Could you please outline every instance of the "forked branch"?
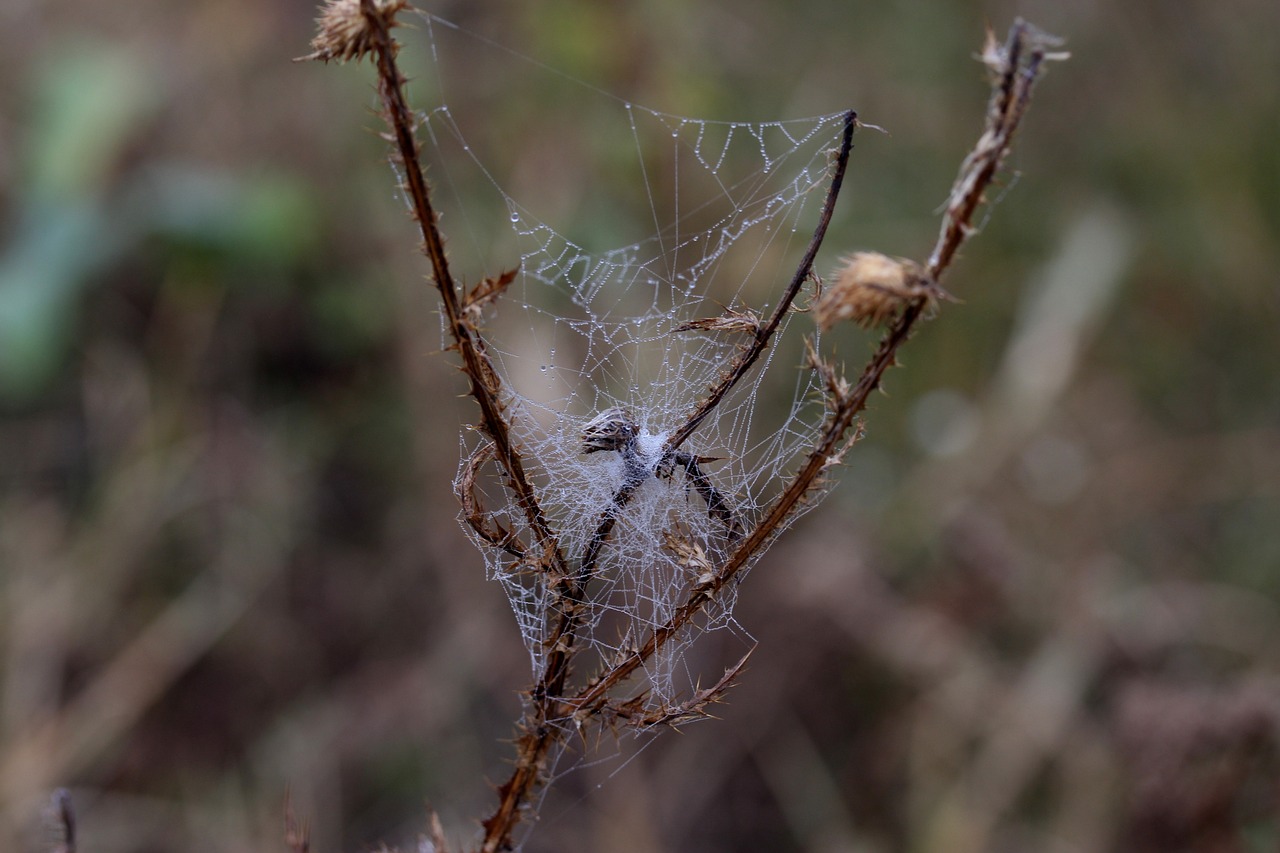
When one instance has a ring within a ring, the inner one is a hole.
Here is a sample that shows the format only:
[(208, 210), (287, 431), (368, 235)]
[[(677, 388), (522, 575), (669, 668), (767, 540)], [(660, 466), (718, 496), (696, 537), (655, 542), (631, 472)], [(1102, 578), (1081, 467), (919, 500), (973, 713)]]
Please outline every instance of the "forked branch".
[[(982, 58), (994, 76), (984, 132), (964, 161), (948, 201), (938, 241), (925, 268), (933, 287), (920, 289), (904, 301), (899, 312), (854, 385), (836, 394), (829, 390), (828, 417), (818, 441), (788, 485), (708, 582), (695, 585), (670, 620), (655, 628), (639, 646), (595, 676), (573, 700), (580, 719), (604, 708), (610, 694), (701, 613), (712, 599), (761, 553), (797, 512), (810, 493), (821, 487), (824, 472), (844, 456), (850, 431), (890, 367), (895, 366), (897, 352), (936, 301), (936, 284), (952, 263), (961, 244), (974, 233), (972, 219), (1005, 158), (1045, 61), (1066, 56), (1047, 52), (1059, 42), (1018, 19), (1001, 46), (989, 32)], [(816, 366), (834, 378), (834, 368), (820, 361)]]
[[(451, 274), (426, 181), (390, 30), (406, 0), (331, 0), (323, 14), (312, 58), (346, 60), (371, 55), (376, 63), (383, 110), (404, 176), (404, 188), (418, 223), (447, 326), (481, 413), (481, 429), (489, 440), (465, 465), (459, 484), (466, 522), (482, 541), (538, 571), (552, 602), (544, 616), (549, 630), (543, 669), (528, 694), (527, 712), (517, 731), (515, 763), (510, 777), (497, 788), (498, 806), (483, 824), (482, 851), (510, 850), (514, 832), (537, 789), (545, 783), (550, 751), (567, 736), (566, 720), (579, 725), (672, 725), (706, 714), (706, 707), (723, 696), (743, 667), (745, 658), (715, 683), (685, 700), (650, 709), (643, 694), (623, 697), (623, 684), (673, 638), (687, 631), (712, 600), (754, 561), (816, 491), (859, 434), (858, 418), (921, 319), (931, 314), (941, 292), (938, 283), (973, 230), (973, 219), (1006, 156), (1038, 78), (1055, 42), (1020, 20), (1001, 44), (989, 34), (982, 58), (994, 76), (984, 132), (963, 163), (948, 200), (938, 240), (925, 265), (911, 265), (911, 286), (877, 285), (874, 322), (888, 322), (887, 332), (852, 386), (810, 345), (810, 362), (827, 393), (827, 416), (816, 442), (778, 497), (747, 530), (701, 467), (703, 459), (679, 449), (758, 362), (812, 271), (844, 179), (857, 117), (846, 113), (843, 139), (819, 221), (804, 256), (770, 316), (761, 323), (753, 315), (733, 321), (752, 335), (702, 402), (671, 435), (662, 450), (660, 470), (680, 470), (707, 503), (708, 512), (730, 529), (728, 552), (719, 565), (679, 537), (668, 537), (668, 546), (689, 551), (682, 558), (692, 577), (686, 597), (669, 619), (579, 687), (568, 687), (587, 602), (586, 588), (619, 512), (642, 481), (628, 476), (597, 524), (596, 533), (573, 571), (541, 507), (513, 438), (501, 384), (475, 321), (482, 305), (499, 297), (511, 279), (511, 273), (485, 283), (464, 296)], [(475, 489), (478, 470), (491, 460), (499, 465), (529, 528), (528, 542), (489, 517)], [(584, 439), (589, 451), (624, 449), (626, 423), (615, 418), (594, 423)], [(435, 822), (432, 837), (442, 849), (443, 836)]]
[(804, 283), (809, 277), (832, 217), (845, 175), (852, 146), (853, 134), (858, 124), (856, 111), (848, 111), (844, 117), (844, 126), (841, 144), (818, 224), (802, 259), (773, 312), (764, 324), (757, 327), (751, 341), (728, 367), (720, 380), (680, 427), (673, 431), (666, 444), (668, 452), (678, 450), (681, 446), (741, 379), (747, 374), (768, 346), (781, 321), (790, 310)]
[[(750, 331), (751, 339), (725, 369), (717, 382), (681, 426), (674, 430), (666, 441), (663, 451), (664, 461), (683, 469), (699, 493), (707, 501), (709, 513), (723, 524), (731, 539), (738, 539), (742, 527), (724, 499), (699, 468), (696, 457), (679, 450), (681, 446), (729, 393), (751, 370), (770, 343), (782, 320), (790, 310), (804, 283), (809, 277), (831, 220), (847, 169), (857, 117), (856, 111), (845, 113), (842, 141), (819, 219), (806, 251), (773, 312), (764, 323), (756, 322), (753, 316), (744, 315), (730, 319), (736, 329)], [(615, 492), (609, 504), (601, 513), (594, 533), (582, 555), (580, 573), (585, 579), (594, 574), (600, 553), (612, 533), (621, 511), (631, 499), (639, 483), (627, 479)], [(676, 330), (680, 331), (713, 325), (709, 322), (694, 321)]]

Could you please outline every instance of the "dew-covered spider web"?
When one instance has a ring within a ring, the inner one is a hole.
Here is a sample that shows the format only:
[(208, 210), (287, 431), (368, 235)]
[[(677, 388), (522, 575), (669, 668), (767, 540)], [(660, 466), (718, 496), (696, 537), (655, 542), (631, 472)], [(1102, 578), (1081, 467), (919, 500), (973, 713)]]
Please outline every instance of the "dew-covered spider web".
[[(843, 128), (843, 113), (776, 121), (723, 121), (685, 117), (630, 103), (557, 73), (427, 14), (419, 27), (430, 45), (429, 83), (415, 84), (414, 96), (438, 98), (420, 114), (425, 160), (441, 207), (455, 275), (471, 283), (517, 271), (502, 296), (482, 309), (478, 322), (497, 373), (519, 451), (559, 547), (574, 571), (590, 560), (574, 676), (580, 683), (643, 641), (667, 621), (755, 524), (811, 446), (825, 415), (822, 396), (805, 364), (801, 338), (814, 329), (807, 315), (792, 311), (759, 361), (678, 449), (666, 443), (732, 365), (793, 277), (818, 220)], [(513, 531), (519, 548), (497, 546), (465, 525), (510, 602), (537, 678), (547, 664), (550, 629), (560, 606), (534, 553), (527, 518), (490, 460), (474, 478), (468, 464), (486, 445), (478, 430), (464, 430), (459, 490), (474, 491), (492, 528)], [(711, 630), (746, 638), (732, 614), (738, 586), (731, 583), (693, 624), (657, 653), (631, 687), (648, 708), (670, 706), (717, 679), (730, 659), (706, 671), (690, 662), (690, 645)], [(606, 538), (597, 531), (625, 485), (631, 490)], [(483, 85), (501, 88), (503, 104), (551, 104), (496, 111)], [(811, 284), (797, 303), (807, 305)]]

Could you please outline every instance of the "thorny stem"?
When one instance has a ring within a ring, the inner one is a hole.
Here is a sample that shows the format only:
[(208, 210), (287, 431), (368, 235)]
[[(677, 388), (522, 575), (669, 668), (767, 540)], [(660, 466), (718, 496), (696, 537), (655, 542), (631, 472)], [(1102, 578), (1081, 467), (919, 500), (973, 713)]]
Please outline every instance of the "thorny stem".
[[(691, 456), (679, 453), (678, 449), (733, 388), (751, 369), (764, 351), (798, 295), (804, 282), (809, 276), (833, 214), (847, 167), (857, 120), (856, 111), (845, 113), (843, 137), (820, 217), (808, 247), (782, 297), (767, 321), (756, 329), (752, 339), (683, 424), (671, 434), (664, 446), (664, 458), (671, 460), (686, 470), (698, 491), (708, 502), (709, 512), (723, 522), (732, 536), (739, 532), (737, 523), (723, 498), (714, 490)], [(578, 575), (587, 579), (594, 573), (599, 554), (616, 524), (620, 511), (630, 500), (639, 484), (628, 481), (620, 486), (599, 518), (596, 530), (584, 551)]]
[(741, 526), (728, 502), (701, 468), (699, 458), (686, 452), (677, 451), (672, 456), (674, 465), (684, 470), (689, 480), (706, 504), (709, 513), (723, 524), (731, 537), (735, 539), (741, 535)]
[[(578, 699), (563, 701), (564, 688), (573, 654), (573, 643), (584, 609), (584, 588), (595, 570), (598, 557), (616, 522), (621, 509), (628, 503), (640, 483), (629, 477), (614, 495), (608, 507), (602, 513), (595, 532), (587, 546), (574, 580), (566, 576), (557, 595), (562, 604), (557, 622), (547, 643), (550, 647), (544, 671), (532, 691), (531, 711), (517, 740), (515, 768), (507, 781), (499, 787), (499, 807), (483, 824), (485, 836), (480, 850), (493, 853), (508, 844), (523, 805), (542, 782), (541, 769), (550, 747), (562, 737), (561, 731), (547, 722), (583, 706)], [(781, 301), (765, 325), (758, 330), (753, 340), (682, 428), (669, 439), (663, 455), (671, 455), (754, 364), (767, 345), (806, 280), (828, 226), (848, 162), (857, 115), (851, 111), (846, 115), (843, 141), (819, 223), (808, 248)], [(700, 482), (705, 480), (693, 459), (693, 470), (684, 465), (705, 500), (707, 496)], [(708, 507), (714, 513), (727, 511), (727, 507)]]
[[(926, 267), (927, 272), (936, 282), (949, 266), (961, 246), (974, 232), (971, 218), (985, 199), (984, 192), (996, 175), (1029, 102), (1034, 84), (1048, 55), (1045, 49), (1058, 43), (1056, 39), (1040, 32), (1022, 19), (1017, 19), (1011, 28), (1002, 49), (989, 30), (982, 58), (995, 75), (984, 133), (963, 163), (950, 195), (940, 234)], [(1030, 42), (1031, 54), (1023, 63), (1023, 55)]]
[(422, 167), (411, 114), (403, 92), (403, 80), (395, 61), (395, 46), (389, 32), (389, 21), (377, 11), (374, 0), (359, 0), (376, 58), (380, 92), (405, 175), (406, 188), (420, 227), (447, 324), (469, 381), (470, 392), (480, 406), (483, 430), (492, 441), (493, 450), (542, 550), (554, 591), (562, 604), (550, 641), (552, 646), (544, 671), (532, 691), (530, 708), (517, 739), (517, 764), (509, 780), (499, 788), (499, 807), (483, 824), (485, 835), (481, 849), (489, 853), (509, 846), (511, 834), (521, 815), (521, 806), (542, 780), (546, 753), (561, 735), (548, 723), (569, 672), (573, 641), (583, 604), (581, 583), (568, 569), (558, 541), (539, 504), (514, 443), (499, 395), (500, 384), (481, 337), (464, 315), (448, 263)]
[(414, 119), (404, 94), (404, 81), (395, 60), (396, 48), (389, 31), (390, 23), (388, 16), (379, 11), (374, 0), (360, 0), (360, 8), (376, 59), (380, 94), (405, 177), (405, 187), (423, 238), (423, 249), (429, 260), (448, 328), (469, 381), (469, 391), (480, 407), (483, 431), (493, 443), (494, 453), (538, 541), (559, 576), (565, 575), (565, 560), (559, 550), (558, 541), (541, 508), (512, 438), (500, 396), (500, 385), (483, 340), (465, 316), (460, 305), (458, 288), (451, 273), (420, 159), (420, 151), (414, 132)]
[[(889, 329), (852, 389), (839, 395), (818, 442), (788, 486), (707, 583), (697, 586), (669, 620), (653, 630), (638, 648), (597, 675), (571, 702), (577, 709), (577, 719), (601, 712), (613, 691), (697, 616), (717, 592), (733, 580), (787, 523), (811, 491), (820, 486), (825, 470), (840, 460), (847, 446), (846, 434), (889, 368), (896, 364), (896, 352), (908, 340), (931, 302), (927, 294), (907, 304)], [(984, 134), (964, 161), (950, 195), (939, 238), (926, 269), (935, 284), (948, 269), (963, 242), (974, 233), (972, 219), (1007, 152), (1047, 55), (1046, 48), (1055, 42), (1020, 19), (1012, 27), (1003, 48), (994, 45), (989, 34), (983, 58), (995, 75)], [(1030, 56), (1022, 60), (1029, 47)]]
[(667, 452), (678, 449), (752, 367), (766, 348), (775, 332), (797, 297), (804, 282), (809, 276), (831, 220), (847, 167), (854, 131), (858, 123), (856, 111), (848, 111), (844, 117), (844, 130), (835, 168), (819, 220), (806, 252), (774, 311), (764, 325), (758, 328), (751, 343), (744, 349), (703, 401), (682, 426), (673, 432), (666, 442)]
[[(678, 449), (750, 369), (763, 353), (810, 272), (831, 217), (847, 164), (857, 115), (847, 113), (842, 146), (818, 226), (798, 269), (774, 311), (688, 419), (668, 440), (662, 455), (682, 468), (707, 503), (709, 511), (734, 529), (734, 548), (712, 577), (695, 585), (685, 602), (635, 650), (615, 661), (573, 695), (565, 695), (576, 636), (586, 606), (585, 585), (620, 511), (640, 483), (628, 480), (616, 494), (576, 572), (569, 571), (557, 537), (539, 505), (510, 432), (499, 381), (481, 337), (467, 316), (450, 271), (426, 182), (389, 30), (394, 13), (405, 4), (358, 0), (365, 30), (353, 40), (320, 47), (312, 58), (353, 57), (372, 50), (376, 57), (380, 93), (405, 176), (405, 189), (412, 202), (448, 326), (482, 415), (482, 428), (492, 442), (476, 454), (466, 469), (474, 486), (475, 471), (491, 456), (498, 461), (542, 553), (522, 548), (509, 530), (487, 528), (478, 499), (467, 509), (469, 522), (482, 538), (518, 557), (536, 559), (545, 573), (559, 611), (549, 637), (545, 668), (530, 692), (529, 710), (518, 731), (516, 763), (509, 779), (498, 787), (498, 807), (484, 823), (483, 852), (510, 849), (513, 831), (534, 791), (545, 782), (547, 755), (566, 733), (554, 720), (569, 717), (582, 726), (608, 707), (625, 719), (640, 699), (609, 705), (611, 693), (689, 623), (766, 547), (823, 480), (824, 471), (841, 460), (852, 439), (847, 434), (931, 302), (927, 295), (906, 303), (851, 390), (842, 380), (828, 382), (830, 412), (820, 438), (793, 479), (756, 524), (741, 539), (731, 509), (699, 467), (699, 459)], [(995, 74), (985, 133), (963, 163), (948, 201), (939, 237), (925, 270), (936, 284), (973, 230), (972, 218), (1003, 161), (1052, 42), (1019, 19), (1002, 47), (989, 37), (982, 58)], [(638, 718), (652, 722), (678, 722), (681, 712), (696, 713), (727, 690), (746, 658), (715, 684), (687, 701)], [(835, 370), (814, 357), (813, 368), (832, 378)], [(432, 836), (444, 845), (437, 823)]]

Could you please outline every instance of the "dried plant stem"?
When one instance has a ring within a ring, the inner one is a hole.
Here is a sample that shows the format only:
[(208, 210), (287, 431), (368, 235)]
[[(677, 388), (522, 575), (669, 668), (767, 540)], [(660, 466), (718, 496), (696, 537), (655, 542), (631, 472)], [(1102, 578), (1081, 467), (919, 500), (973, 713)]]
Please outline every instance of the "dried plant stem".
[(469, 381), (469, 391), (480, 407), (483, 431), (492, 442), (494, 455), (506, 475), (507, 482), (554, 571), (563, 576), (568, 571), (556, 537), (541, 508), (511, 434), (500, 395), (501, 387), (483, 340), (463, 310), (458, 288), (451, 273), (420, 159), (420, 149), (414, 133), (414, 119), (404, 94), (404, 80), (396, 63), (396, 46), (390, 34), (391, 16), (373, 0), (359, 0), (377, 69), (380, 95), (391, 134), (404, 174), (404, 185), (423, 238), (423, 250), (429, 260), (450, 335), (463, 361), (463, 370)]
[[(395, 62), (396, 47), (390, 35), (391, 19), (379, 11), (374, 0), (360, 0), (378, 71), (380, 95), (405, 177), (405, 187), (422, 234), (424, 251), (430, 262), (445, 318), (482, 416), (482, 427), (492, 445), (477, 458), (490, 454), (498, 461), (540, 547), (541, 566), (548, 572), (550, 586), (561, 604), (549, 641), (551, 648), (542, 674), (531, 692), (529, 710), (517, 740), (516, 766), (509, 780), (499, 787), (499, 807), (483, 824), (485, 832), (481, 850), (495, 851), (507, 846), (529, 794), (541, 784), (546, 753), (560, 737), (559, 731), (547, 724), (570, 670), (574, 636), (583, 610), (583, 576), (568, 567), (558, 541), (541, 508), (511, 436), (502, 401), (500, 383), (482, 339), (465, 312), (450, 270), (422, 166), (411, 114), (403, 91), (404, 81)], [(500, 540), (506, 548), (525, 551), (503, 535)], [(485, 526), (482, 520), (470, 520), (473, 529)]]
[(842, 141), (819, 221), (805, 253), (777, 306), (764, 325), (758, 327), (751, 341), (682, 426), (673, 432), (667, 442), (667, 451), (673, 451), (679, 448), (740, 380), (746, 375), (767, 347), (782, 320), (790, 310), (805, 280), (810, 276), (815, 259), (825, 237), (843, 182), (852, 146), (852, 137), (857, 124), (857, 112), (850, 111), (845, 114)]
[[(849, 445), (846, 436), (889, 368), (896, 364), (896, 355), (933, 301), (927, 292), (906, 303), (851, 389), (836, 374), (833, 367), (812, 356), (815, 368), (829, 376), (828, 386), (830, 414), (819, 441), (784, 491), (735, 549), (710, 582), (697, 586), (667, 622), (655, 628), (638, 648), (602, 671), (573, 699), (579, 719), (603, 711), (612, 692), (705, 609), (706, 604), (747, 565), (791, 519), (810, 493), (820, 487), (825, 470), (840, 462)], [(935, 283), (949, 267), (962, 243), (973, 233), (972, 219), (1008, 151), (1052, 41), (1019, 19), (1012, 27), (1003, 48), (994, 44), (989, 33), (983, 59), (993, 72), (993, 88), (984, 133), (962, 165), (944, 214), (941, 232), (926, 269)]]
[(286, 792), (284, 808), (284, 840), (286, 845), (291, 853), (310, 853), (311, 848), (310, 839), (310, 832), (306, 824), (299, 821), (294, 811), (291, 796)]
[(49, 815), (52, 824), (51, 829), (56, 840), (50, 848), (51, 853), (76, 853), (77, 847), (76, 820), (70, 792), (63, 788), (59, 788), (54, 792), (49, 807)]
[[(497, 788), (498, 804), (484, 822), (480, 850), (490, 853), (511, 848), (513, 834), (535, 792), (546, 782), (549, 752), (566, 738), (571, 727), (672, 725), (706, 714), (706, 706), (722, 698), (744, 666), (750, 652), (713, 684), (685, 699), (650, 708), (642, 694), (620, 699), (626, 681), (672, 639), (686, 630), (718, 594), (747, 568), (824, 484), (827, 470), (838, 463), (859, 435), (858, 418), (920, 320), (936, 305), (939, 281), (973, 231), (972, 220), (1002, 164), (1030, 98), (1053, 41), (1019, 19), (1002, 45), (989, 34), (982, 58), (994, 75), (984, 133), (963, 163), (948, 200), (939, 237), (927, 264), (910, 268), (923, 276), (918, 287), (890, 289), (878, 304), (877, 319), (892, 318), (885, 335), (853, 386), (808, 343), (810, 365), (826, 389), (828, 415), (818, 439), (782, 493), (747, 530), (700, 467), (704, 460), (679, 448), (758, 362), (811, 274), (843, 182), (858, 117), (846, 113), (843, 138), (819, 221), (804, 256), (770, 316), (762, 323), (750, 312), (688, 324), (681, 330), (731, 328), (752, 336), (662, 449), (666, 470), (680, 469), (731, 534), (723, 562), (716, 567), (700, 553), (696, 579), (675, 614), (577, 688), (567, 688), (588, 603), (587, 589), (620, 512), (652, 471), (628, 475), (601, 516), (576, 568), (572, 568), (541, 507), (513, 437), (500, 381), (475, 321), (481, 306), (499, 297), (516, 274), (512, 270), (463, 294), (452, 277), (424, 173), (390, 29), (405, 0), (330, 0), (311, 59), (375, 57), (384, 115), (404, 174), (403, 185), (419, 226), (448, 329), (481, 413), (481, 428), (489, 440), (464, 465), (457, 484), (465, 521), (481, 540), (537, 571), (549, 595), (545, 664), (528, 693), (525, 715), (517, 728), (515, 765), (509, 778)], [(534, 542), (527, 543), (488, 514), (475, 491), (480, 468), (495, 461), (522, 512)], [(586, 450), (626, 450), (612, 430), (613, 421), (593, 425)], [(442, 852), (445, 840), (433, 815), (432, 840)]]
[[(701, 403), (668, 438), (663, 455), (673, 459), (679, 448), (734, 387), (751, 369), (768, 346), (783, 318), (791, 308), (804, 282), (808, 278), (832, 217), (847, 168), (857, 117), (854, 111), (845, 114), (842, 142), (819, 220), (806, 251), (775, 310), (764, 324), (756, 324), (751, 340), (741, 351)], [(630, 500), (639, 483), (624, 482), (601, 515), (596, 530), (583, 554), (581, 573), (587, 578), (594, 572), (597, 559), (617, 520), (619, 512)], [(736, 519), (725, 523), (732, 532), (736, 526)], [(708, 505), (712, 513), (716, 515), (717, 509)]]
[[(582, 557), (575, 580), (563, 588), (561, 613), (548, 641), (551, 648), (543, 674), (531, 693), (531, 713), (517, 739), (517, 756), (512, 775), (499, 789), (499, 807), (483, 824), (486, 833), (481, 849), (487, 853), (503, 848), (520, 816), (520, 808), (542, 782), (540, 769), (550, 747), (563, 736), (563, 729), (547, 726), (546, 721), (574, 713), (581, 722), (582, 698), (562, 701), (575, 636), (583, 610), (585, 586), (593, 574), (602, 549), (616, 523), (620, 510), (628, 503), (640, 483), (628, 480), (620, 487), (603, 513)], [(857, 115), (851, 111), (846, 115), (843, 139), (835, 169), (813, 237), (778, 306), (707, 397), (667, 443), (665, 454), (673, 454), (758, 360), (807, 279), (830, 222), (847, 167)], [(660, 717), (668, 721), (694, 713), (689, 708), (701, 708), (729, 686), (733, 677), (728, 673), (705, 697), (702, 690), (683, 711), (670, 710)], [(737, 674), (745, 660), (731, 671)], [(690, 458), (692, 467), (697, 470), (696, 462)], [(708, 504), (714, 514), (717, 508)]]
[(999, 170), (1030, 100), (1034, 85), (1046, 60), (1064, 56), (1048, 53), (1048, 48), (1059, 44), (1058, 40), (1039, 31), (1022, 19), (1017, 19), (1011, 28), (1003, 45), (999, 44), (989, 29), (981, 58), (993, 75), (992, 92), (989, 102), (984, 133), (963, 163), (949, 198), (938, 240), (926, 266), (927, 273), (936, 282), (949, 266), (963, 242), (975, 232), (972, 223), (974, 213), (985, 200), (985, 192)]

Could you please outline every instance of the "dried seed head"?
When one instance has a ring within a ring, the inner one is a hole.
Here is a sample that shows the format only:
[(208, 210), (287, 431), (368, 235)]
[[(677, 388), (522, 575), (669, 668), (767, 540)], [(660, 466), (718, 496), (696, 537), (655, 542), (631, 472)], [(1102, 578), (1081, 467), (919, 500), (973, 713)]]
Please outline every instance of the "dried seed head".
[[(370, 23), (363, 12), (361, 0), (329, 0), (322, 9), (317, 21), (317, 34), (311, 43), (314, 53), (300, 59), (327, 61), (332, 59), (341, 62), (360, 58), (373, 49), (373, 36)], [(397, 25), (394, 18), (398, 12), (408, 7), (408, 0), (372, 0), (373, 11), (387, 30)]]
[(923, 298), (932, 301), (939, 295), (938, 289), (923, 273), (916, 263), (903, 259), (894, 259), (878, 253), (864, 252), (847, 256), (832, 276), (832, 282), (822, 294), (813, 309), (815, 321), (821, 329), (826, 330), (839, 321), (850, 320), (866, 328), (885, 323), (896, 315), (899, 309), (909, 302)]
[(622, 451), (635, 441), (639, 428), (630, 413), (620, 407), (611, 407), (601, 412), (583, 427), (582, 436), (582, 453), (587, 454), (599, 451)]

